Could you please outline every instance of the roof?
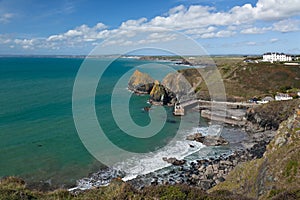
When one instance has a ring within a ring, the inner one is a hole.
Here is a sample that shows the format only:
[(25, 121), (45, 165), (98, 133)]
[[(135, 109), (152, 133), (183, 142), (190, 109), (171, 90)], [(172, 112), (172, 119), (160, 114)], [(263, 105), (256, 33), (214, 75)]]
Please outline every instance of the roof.
[(279, 93), (275, 96), (280, 97), (290, 97), (289, 94), (283, 93)]
[(263, 54), (264, 55), (275, 55), (273, 54), (277, 55), (281, 55), (292, 56), (284, 53), (272, 52), (268, 52)]
[(267, 96), (262, 99), (264, 101), (274, 101), (274, 98), (270, 96)]

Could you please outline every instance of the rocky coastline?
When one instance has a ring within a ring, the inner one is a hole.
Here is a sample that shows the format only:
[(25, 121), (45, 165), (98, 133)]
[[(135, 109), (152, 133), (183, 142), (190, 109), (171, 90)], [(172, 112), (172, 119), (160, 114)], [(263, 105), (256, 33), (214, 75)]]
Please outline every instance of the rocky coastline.
[[(229, 133), (223, 137), (213, 136), (204, 136), (200, 133), (195, 133), (187, 136), (186, 140), (201, 142), (206, 145), (209, 151), (218, 148), (225, 148), (230, 149), (223, 153), (219, 154), (215, 153), (202, 159), (190, 160), (189, 161), (175, 158), (171, 156), (162, 158), (165, 162), (172, 165), (166, 170), (161, 170), (144, 175), (140, 175), (133, 179), (126, 181), (126, 183), (139, 190), (149, 186), (185, 184), (191, 186), (196, 186), (204, 190), (208, 190), (220, 183), (226, 180), (227, 175), (238, 165), (244, 162), (262, 157), (266, 150), (266, 147), (275, 136), (276, 131), (272, 130), (257, 131), (255, 135), (250, 132), (244, 132), (250, 127), (237, 127), (227, 126)], [(107, 168), (93, 174), (89, 177), (77, 181), (76, 187), (70, 189), (70, 192), (77, 193), (83, 190), (105, 186), (109, 184), (113, 180), (117, 180), (122, 181), (122, 178), (127, 175), (123, 172), (118, 170)], [(241, 132), (246, 135), (246, 138), (241, 138), (237, 141), (235, 141)], [(230, 129), (235, 129), (235, 136), (230, 136), (231, 134)], [(193, 145), (190, 146), (186, 148), (193, 148)]]
[[(172, 165), (168, 169), (137, 176), (136, 178), (126, 181), (130, 185), (137, 189), (142, 189), (148, 186), (185, 184), (191, 186), (196, 186), (204, 190), (208, 190), (220, 183), (225, 181), (228, 175), (236, 166), (251, 160), (262, 158), (265, 152), (267, 146), (275, 136), (279, 123), (285, 120), (291, 114), (289, 103), (283, 103), (276, 105), (276, 103), (271, 105), (266, 105), (254, 108), (243, 109), (244, 115), (234, 109), (228, 113), (232, 116), (238, 116), (238, 121), (242, 121), (242, 123), (228, 123), (232, 129), (234, 127), (241, 132), (246, 132), (248, 137), (247, 139), (238, 142), (237, 148), (230, 139), (214, 136), (204, 136), (198, 132), (185, 138), (188, 140), (200, 142), (210, 148), (217, 148), (220, 146), (225, 146), (231, 149), (230, 153), (217, 154), (201, 159), (197, 159), (190, 161), (180, 159), (172, 157), (164, 157), (163, 160)], [(157, 101), (153, 102), (160, 102), (161, 94), (167, 90), (158, 81), (149, 80), (146, 84), (131, 80), (142, 80), (141, 76), (145, 75), (136, 71), (129, 82), (129, 87), (135, 91), (149, 93), (152, 101), (156, 99), (154, 94), (158, 91)], [(113, 170), (112, 176), (108, 175), (103, 178), (101, 173), (94, 174), (92, 178), (79, 182), (82, 186), (86, 185), (91, 186), (90, 188), (103, 186), (103, 183), (107, 184), (114, 179), (121, 180), (125, 173)], [(148, 85), (149, 81), (153, 81), (152, 85)], [(193, 148), (193, 145), (190, 146), (186, 148)], [(152, 88), (156, 88), (154, 92)], [(217, 121), (217, 119), (210, 119)], [(233, 140), (236, 138), (230, 138)], [(279, 118), (275, 116), (280, 116)]]
[[(242, 126), (235, 126), (240, 132), (244, 131), (248, 134), (248, 139), (239, 142), (239, 148), (234, 148), (234, 151), (229, 155), (224, 154), (218, 155), (204, 159), (200, 159), (189, 162), (185, 162), (172, 158), (166, 160), (174, 163), (172, 169), (167, 172), (159, 174), (152, 173), (147, 175), (140, 176), (128, 182), (138, 189), (152, 185), (165, 185), (186, 184), (190, 186), (196, 186), (204, 190), (209, 190), (220, 183), (225, 181), (228, 175), (235, 167), (248, 161), (255, 160), (263, 158), (266, 153), (268, 144), (272, 142), (276, 145), (281, 145), (286, 143), (287, 139), (281, 137), (275, 138), (280, 123), (286, 120), (295, 112), (295, 108), (299, 106), (299, 101), (295, 100), (294, 101), (282, 102), (275, 102), (252, 108), (245, 109), (245, 121)], [(204, 143), (205, 139), (201, 134), (197, 133), (187, 137), (188, 140), (192, 140)], [(229, 145), (226, 143), (220, 143), (220, 145)], [(298, 116), (300, 116), (300, 112), (298, 110)], [(214, 146), (219, 146), (215, 142)]]
[[(230, 155), (226, 154), (217, 155), (204, 159), (200, 159), (189, 162), (185, 160), (179, 160), (175, 158), (164, 158), (165, 161), (173, 165), (171, 169), (163, 173), (152, 173), (145, 175), (141, 175), (127, 182), (137, 189), (143, 189), (144, 187), (156, 185), (167, 185), (186, 184), (190, 186), (196, 186), (204, 190), (208, 190), (220, 183), (226, 180), (227, 175), (238, 165), (244, 162), (262, 157), (266, 149), (266, 147), (275, 135), (275, 131), (267, 131), (265, 132), (260, 132), (259, 136), (250, 136), (248, 140), (241, 143), (241, 148), (235, 148)], [(217, 144), (216, 142), (210, 143), (216, 146), (221, 145), (228, 145), (227, 142)], [(189, 137), (190, 141), (194, 136), (193, 140), (198, 137), (196, 134)]]

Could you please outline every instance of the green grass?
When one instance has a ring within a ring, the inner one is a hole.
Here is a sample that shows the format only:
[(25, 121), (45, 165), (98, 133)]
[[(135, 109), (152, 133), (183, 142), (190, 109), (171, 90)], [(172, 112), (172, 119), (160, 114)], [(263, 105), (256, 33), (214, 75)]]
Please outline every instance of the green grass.
[(299, 165), (298, 161), (294, 160), (289, 160), (286, 165), (285, 169), (284, 174), (288, 179), (289, 182), (292, 182), (295, 177), (295, 176), (297, 173), (299, 166)]
[(239, 200), (248, 199), (250, 198), (245, 198), (240, 195), (235, 195), (228, 191), (219, 191), (209, 194), (196, 187), (192, 187), (185, 185), (163, 186), (153, 186), (147, 187), (142, 190), (138, 190), (134, 189), (131, 185), (118, 181), (112, 182), (109, 186), (105, 187), (97, 188), (85, 191), (78, 194), (72, 194), (65, 190), (59, 190), (47, 192), (43, 192), (32, 190), (27, 189), (25, 182), (20, 179), (13, 177), (7, 177), (9, 178), (2, 179), (0, 183), (0, 200), (20, 200), (18, 199), (31, 200), (35, 199), (42, 200), (105, 200), (109, 199), (122, 200), (127, 199), (134, 200), (138, 200), (142, 199), (147, 200), (154, 200), (158, 199), (167, 200), (222, 200)]
[[(227, 96), (230, 101), (241, 100), (247, 100), (255, 96), (262, 98), (269, 95), (274, 96), (277, 92), (296, 91), (300, 88), (300, 71), (298, 66), (286, 66), (280, 63), (243, 63), (243, 57), (213, 57), (221, 75), (225, 86)], [(179, 70), (191, 84), (199, 83), (199, 78), (200, 74), (194, 69)], [(206, 77), (202, 77), (200, 87), (196, 88), (196, 92), (199, 92), (202, 98), (207, 99), (210, 97), (205, 83)], [(208, 70), (202, 69), (203, 74), (209, 74)]]

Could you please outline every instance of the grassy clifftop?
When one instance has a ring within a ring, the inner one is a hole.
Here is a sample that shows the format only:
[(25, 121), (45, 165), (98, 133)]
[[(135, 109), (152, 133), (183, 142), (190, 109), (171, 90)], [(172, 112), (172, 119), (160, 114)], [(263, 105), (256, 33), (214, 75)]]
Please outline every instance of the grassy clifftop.
[[(264, 97), (268, 95), (273, 95), (277, 92), (281, 92), (285, 90), (285, 88), (300, 88), (300, 66), (288, 66), (281, 63), (245, 63), (243, 57), (213, 57), (216, 64), (223, 79), (226, 91), (227, 96), (229, 100), (247, 100), (250, 98), (255, 96), (260, 97)], [(186, 69), (179, 71), (184, 74), (189, 82), (192, 83), (196, 81), (196, 76), (199, 76), (199, 73), (195, 73), (195, 69)], [(199, 92), (201, 97), (206, 98), (208, 97), (208, 91), (204, 81), (203, 81), (196, 91)]]

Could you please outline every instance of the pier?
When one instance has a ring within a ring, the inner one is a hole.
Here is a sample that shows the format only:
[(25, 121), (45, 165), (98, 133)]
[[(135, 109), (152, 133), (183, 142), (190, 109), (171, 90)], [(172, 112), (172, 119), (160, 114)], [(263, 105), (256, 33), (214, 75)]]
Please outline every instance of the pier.
[(232, 102), (210, 101), (194, 99), (192, 99), (194, 100), (190, 100), (179, 103), (174, 106), (174, 115), (179, 116), (183, 116), (185, 113), (185, 109), (193, 109), (198, 111), (201, 113), (201, 117), (215, 121), (222, 122), (227, 124), (239, 126), (243, 126), (245, 123), (245, 119), (246, 109), (251, 108), (253, 108), (260, 105), (255, 103), (241, 102)]
[(237, 109), (250, 108), (258, 106), (259, 105), (255, 103), (241, 102), (227, 102), (213, 101), (199, 100), (195, 99), (197, 100), (192, 100), (186, 101), (181, 103), (181, 105), (184, 109), (190, 107), (194, 107), (198, 106), (200, 110), (201, 108), (206, 109), (211, 108), (212, 106), (229, 108), (232, 109)]

